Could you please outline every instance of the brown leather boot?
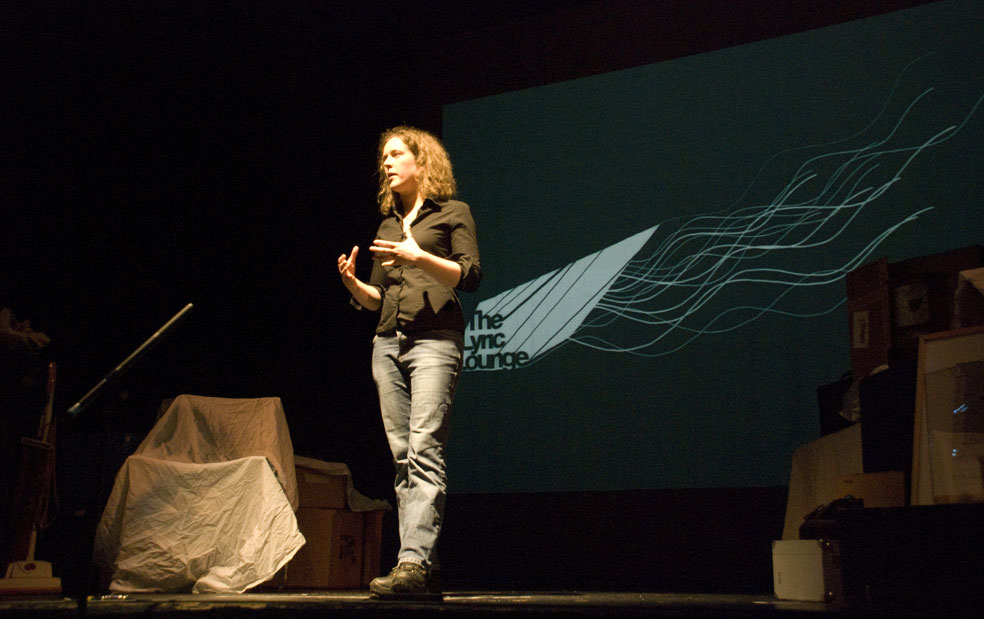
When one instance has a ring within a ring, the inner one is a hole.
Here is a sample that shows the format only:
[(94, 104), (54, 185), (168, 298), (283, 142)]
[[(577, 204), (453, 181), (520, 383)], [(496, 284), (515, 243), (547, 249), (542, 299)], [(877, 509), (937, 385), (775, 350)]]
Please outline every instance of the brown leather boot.
[(398, 564), (387, 576), (373, 579), (370, 584), (370, 593), (372, 597), (380, 599), (414, 599), (437, 600), (443, 599), (438, 585), (429, 577), (428, 570), (419, 564), (408, 562)]

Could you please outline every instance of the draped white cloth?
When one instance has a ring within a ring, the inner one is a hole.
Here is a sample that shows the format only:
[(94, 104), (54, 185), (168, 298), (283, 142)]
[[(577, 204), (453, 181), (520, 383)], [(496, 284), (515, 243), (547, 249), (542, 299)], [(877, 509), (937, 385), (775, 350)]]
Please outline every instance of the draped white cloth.
[(276, 397), (237, 399), (182, 395), (176, 397), (136, 450), (135, 454), (168, 461), (195, 463), (223, 462), (254, 455), (264, 456), (269, 460), (291, 505), (295, 510), (298, 506), (298, 494), (294, 462), (294, 452), (281, 400)]
[(93, 555), (105, 586), (117, 592), (241, 592), (270, 579), (305, 543), (293, 512), (298, 502), (293, 450), (279, 398), (243, 399), (210, 398), (184, 395), (176, 398), (135, 452), (120, 469), (97, 529)]

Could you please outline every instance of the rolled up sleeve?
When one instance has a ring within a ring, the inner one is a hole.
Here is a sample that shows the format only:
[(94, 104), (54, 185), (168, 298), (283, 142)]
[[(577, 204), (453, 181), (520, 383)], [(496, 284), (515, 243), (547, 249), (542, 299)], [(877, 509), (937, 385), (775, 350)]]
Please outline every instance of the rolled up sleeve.
[(456, 288), (465, 292), (473, 292), (478, 289), (482, 276), (482, 270), (476, 232), (476, 226), (469, 207), (464, 203), (459, 203), (461, 206), (458, 220), (452, 231), (452, 253), (447, 259), (457, 262), (461, 270), (461, 275)]

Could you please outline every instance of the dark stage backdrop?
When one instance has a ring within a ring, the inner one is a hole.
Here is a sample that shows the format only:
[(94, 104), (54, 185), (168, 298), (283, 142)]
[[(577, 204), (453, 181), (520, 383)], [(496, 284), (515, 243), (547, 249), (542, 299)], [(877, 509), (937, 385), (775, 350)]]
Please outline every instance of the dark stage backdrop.
[(820, 434), (816, 389), (851, 368), (844, 274), (881, 256), (896, 261), (982, 242), (984, 136), (984, 5), (973, 1), (945, 2), (672, 61), (445, 105), (442, 135), (456, 165), (461, 194), (476, 213), (486, 276), (479, 293), (464, 296), (472, 317), (466, 337), (466, 370), (457, 395), (449, 457), (455, 492), (518, 492), (730, 487), (786, 485), (792, 451)]

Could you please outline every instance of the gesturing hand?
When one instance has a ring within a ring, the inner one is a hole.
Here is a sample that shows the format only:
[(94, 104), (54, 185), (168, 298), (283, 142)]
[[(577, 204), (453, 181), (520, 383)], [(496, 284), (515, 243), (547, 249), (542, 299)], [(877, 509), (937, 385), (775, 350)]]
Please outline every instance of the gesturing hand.
[(380, 239), (375, 239), (370, 249), (374, 254), (376, 259), (381, 260), (382, 266), (409, 265), (415, 264), (419, 259), (423, 253), (423, 251), (416, 242), (411, 232), (408, 230), (406, 234), (406, 239), (400, 242), (389, 241)]
[(349, 256), (343, 254), (338, 257), (338, 269), (343, 281), (351, 281), (355, 279), (355, 264), (357, 255), (359, 250), (358, 246), (354, 246)]

